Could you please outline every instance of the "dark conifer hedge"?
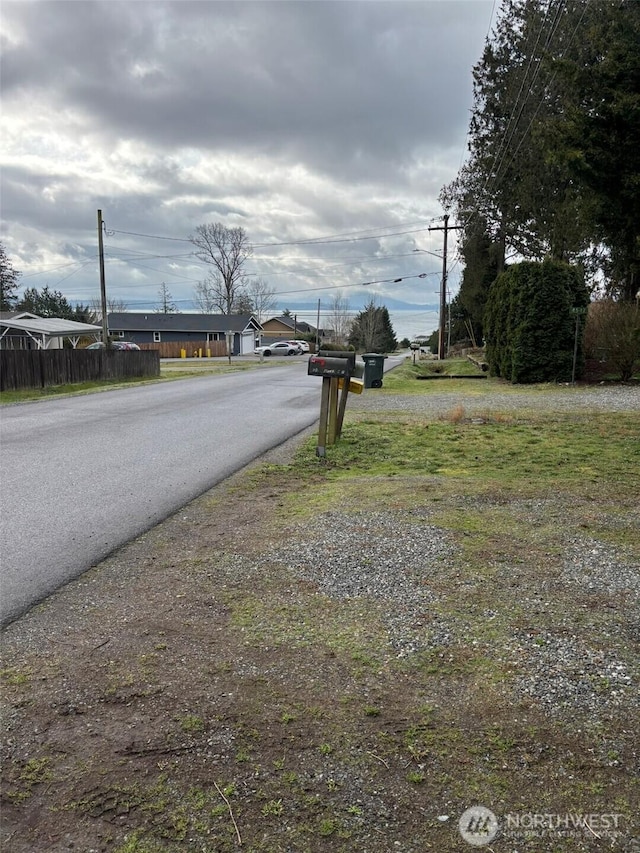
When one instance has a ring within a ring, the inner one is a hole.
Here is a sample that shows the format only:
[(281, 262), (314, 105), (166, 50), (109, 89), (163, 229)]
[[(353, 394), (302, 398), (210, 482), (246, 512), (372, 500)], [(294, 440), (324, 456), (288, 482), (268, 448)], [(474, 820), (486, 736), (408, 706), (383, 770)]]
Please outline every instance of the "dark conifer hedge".
[[(510, 267), (497, 278), (490, 288), (484, 320), (487, 359), (491, 375), (502, 377), (514, 383), (530, 383), (552, 381), (568, 381), (572, 379), (576, 322), (574, 308), (585, 309), (589, 302), (589, 294), (579, 269), (561, 262), (546, 259), (543, 263), (525, 262)], [(583, 316), (579, 316), (578, 351), (576, 365), (576, 378), (581, 375), (584, 361), (582, 342)]]

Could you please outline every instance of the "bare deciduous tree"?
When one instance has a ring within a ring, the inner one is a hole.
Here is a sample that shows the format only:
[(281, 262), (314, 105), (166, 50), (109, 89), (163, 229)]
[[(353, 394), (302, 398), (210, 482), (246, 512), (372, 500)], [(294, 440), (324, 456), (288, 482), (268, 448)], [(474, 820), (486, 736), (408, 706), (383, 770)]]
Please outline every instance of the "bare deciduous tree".
[(635, 303), (617, 302), (609, 298), (592, 302), (589, 308), (585, 330), (585, 350), (588, 357), (606, 362), (610, 370), (615, 371), (623, 381), (629, 381), (633, 376), (635, 371), (640, 368), (640, 294)]
[[(115, 298), (107, 298), (107, 313), (124, 313), (128, 311), (128, 305), (124, 300)], [(100, 298), (94, 298), (89, 302), (89, 307), (94, 313), (97, 319), (101, 321), (102, 315), (102, 306)]]
[(347, 340), (350, 333), (352, 322), (349, 312), (349, 301), (338, 292), (331, 301), (326, 315), (328, 328), (332, 329), (333, 335), (333, 340), (337, 343), (344, 344)]
[(275, 311), (276, 305), (275, 290), (267, 284), (265, 280), (258, 276), (250, 281), (246, 289), (248, 295), (252, 304), (252, 312), (258, 321), (262, 322), (267, 316)]
[(194, 289), (194, 301), (201, 313), (208, 314), (212, 314), (218, 312), (223, 313), (224, 303), (218, 305), (217, 294), (221, 289), (215, 287), (212, 280), (216, 277), (210, 274), (206, 280), (198, 282)]
[(225, 315), (233, 313), (234, 305), (244, 285), (243, 267), (252, 252), (246, 233), (242, 227), (228, 228), (220, 223), (208, 223), (197, 227), (190, 240), (196, 248), (196, 256), (205, 263), (213, 267), (206, 281), (199, 284), (206, 286), (207, 298), (215, 303)]
[[(194, 289), (194, 302), (201, 312), (207, 314), (221, 313), (227, 315), (229, 306), (227, 292), (218, 273), (210, 273), (206, 280), (198, 282)], [(248, 289), (238, 287), (234, 293), (230, 314), (255, 314), (253, 300)]]
[(253, 308), (253, 303), (247, 291), (243, 289), (237, 294), (234, 302), (233, 311), (234, 314), (243, 315), (251, 315), (254, 313)]

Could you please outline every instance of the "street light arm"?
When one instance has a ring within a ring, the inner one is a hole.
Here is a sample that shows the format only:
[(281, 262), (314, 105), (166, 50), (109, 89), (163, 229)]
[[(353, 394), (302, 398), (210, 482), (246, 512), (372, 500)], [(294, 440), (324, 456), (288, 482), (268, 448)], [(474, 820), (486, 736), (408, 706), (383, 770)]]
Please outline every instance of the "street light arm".
[(416, 253), (426, 253), (438, 258), (440, 260), (442, 260), (442, 255), (437, 253), (426, 250), (418, 249), (414, 249), (413, 252)]

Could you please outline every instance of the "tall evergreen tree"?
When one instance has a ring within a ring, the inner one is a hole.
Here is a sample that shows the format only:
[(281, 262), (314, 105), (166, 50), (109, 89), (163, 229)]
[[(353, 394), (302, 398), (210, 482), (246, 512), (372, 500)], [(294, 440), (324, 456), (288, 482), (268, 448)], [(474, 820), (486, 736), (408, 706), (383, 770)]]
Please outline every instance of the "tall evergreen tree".
[(163, 282), (158, 290), (158, 294), (160, 301), (155, 309), (156, 313), (173, 314), (180, 313), (166, 284)]
[(386, 353), (395, 351), (398, 347), (398, 343), (393, 328), (388, 310), (385, 306), (381, 306), (382, 326), (382, 339), (380, 345), (380, 350)]
[(461, 246), (483, 232), (488, 245), (497, 247), (497, 272), (503, 268), (505, 257), (513, 254), (531, 260), (554, 259), (580, 263), (593, 271), (604, 256), (618, 293), (632, 299), (639, 288), (640, 222), (640, 144), (640, 4), (631, 0), (505, 0), (495, 29), (474, 71), (474, 103), (469, 136), (469, 157), (453, 183), (442, 189), (441, 200), (446, 209), (455, 211), (462, 227)]
[(444, 189), (442, 197), (444, 205), (453, 206), (466, 231), (478, 232), (481, 224), (490, 243), (496, 243), (500, 248), (496, 258), (499, 272), (503, 267), (505, 254), (515, 252), (527, 258), (540, 259), (548, 256), (568, 260), (586, 247), (589, 237), (581, 227), (580, 194), (565, 163), (551, 152), (547, 122), (565, 109), (562, 89), (551, 68), (554, 51), (561, 54), (566, 48), (566, 34), (574, 19), (561, 2), (542, 3), (537, 0), (511, 0), (505, 3), (492, 40), (488, 41), (481, 59), (474, 69), (474, 106), (470, 127), (470, 157), (453, 183)]
[(564, 115), (554, 125), (560, 158), (565, 161), (575, 181), (582, 185), (589, 202), (586, 210), (594, 242), (602, 242), (607, 248), (608, 271), (611, 281), (610, 291), (627, 301), (633, 301), (640, 288), (640, 4), (635, 0), (602, 1), (578, 6), (583, 9), (581, 31), (587, 36), (576, 40), (573, 51), (558, 64), (558, 71), (572, 97), (567, 98)]
[(35, 288), (27, 288), (17, 306), (19, 310), (29, 312), (41, 317), (76, 320), (75, 310), (64, 295), (59, 291), (53, 291), (46, 285), (40, 292)]
[(88, 305), (85, 305), (81, 303), (77, 303), (73, 310), (73, 320), (83, 323), (94, 325), (98, 323), (97, 313)]
[(5, 250), (4, 246), (0, 243), (0, 311), (12, 311), (16, 306), (18, 300), (17, 293), (18, 283), (21, 273), (15, 269)]
[(385, 306), (376, 306), (373, 298), (356, 317), (353, 322), (349, 337), (349, 343), (357, 350), (365, 352), (378, 352), (382, 353), (391, 352), (397, 349), (397, 341), (392, 326), (388, 310)]
[[(481, 342), (484, 334), (483, 325), (483, 316), (490, 286), (498, 274), (499, 262), (499, 247), (492, 242), (487, 232), (486, 223), (479, 219), (474, 219), (467, 229), (462, 242), (461, 249), (464, 265), (458, 298), (459, 308), (463, 313), (463, 333), (461, 337), (475, 339), (476, 343)], [(451, 334), (454, 341), (458, 339), (454, 335), (452, 327)], [(474, 224), (479, 227), (470, 227)]]

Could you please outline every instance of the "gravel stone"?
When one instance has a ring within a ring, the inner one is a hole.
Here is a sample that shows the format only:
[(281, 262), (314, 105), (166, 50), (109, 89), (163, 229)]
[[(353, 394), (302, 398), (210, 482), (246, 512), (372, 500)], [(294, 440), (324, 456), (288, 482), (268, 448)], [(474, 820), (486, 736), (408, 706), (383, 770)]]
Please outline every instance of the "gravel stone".
[[(447, 647), (479, 646), (479, 640), (470, 640), (468, 626), (462, 618), (442, 617), (433, 612), (438, 596), (432, 587), (440, 572), (456, 570), (459, 552), (450, 533), (427, 522), (422, 511), (408, 512), (327, 512), (302, 525), (291, 528), (290, 544), (271, 553), (269, 559), (284, 563), (301, 578), (317, 583), (320, 593), (343, 600), (370, 600), (380, 607), (388, 634), (390, 653), (399, 658), (427, 650), (442, 654)], [(640, 694), (636, 688), (640, 674), (615, 648), (624, 642), (624, 630), (617, 636), (602, 634), (609, 648), (593, 648), (573, 634), (570, 614), (555, 630), (515, 630), (503, 648), (486, 650), (497, 660), (513, 666), (520, 674), (507, 689), (534, 700), (549, 716), (605, 718), (622, 707), (640, 708)], [(556, 582), (572, 587), (579, 596), (595, 592), (629, 595), (629, 626), (637, 625), (640, 594), (640, 568), (615, 548), (588, 537), (570, 537)], [(552, 588), (532, 585), (520, 590), (518, 602), (535, 622), (536, 615), (549, 609)], [(520, 518), (527, 516), (532, 523), (549, 512), (549, 501), (518, 501)], [(504, 615), (489, 608), (484, 612), (487, 622)], [(513, 567), (502, 565), (500, 574), (507, 579)], [(349, 537), (343, 534), (348, 523)]]
[[(323, 594), (340, 599), (366, 598), (384, 602), (390, 644), (399, 657), (434, 644), (434, 635), (428, 641), (416, 631), (416, 623), (421, 623), (435, 595), (428, 587), (429, 577), (436, 573), (439, 565), (452, 559), (456, 552), (451, 536), (445, 531), (419, 520), (407, 521), (407, 513), (379, 512), (350, 513), (348, 517), (349, 535), (345, 537), (345, 514), (341, 512), (328, 512), (301, 527), (298, 536), (294, 530), (291, 538), (295, 542), (271, 555), (277, 560), (285, 563), (302, 578), (316, 582)], [(443, 644), (450, 640), (450, 631), (441, 624), (437, 631)]]
[[(519, 385), (517, 395), (493, 389), (489, 398), (480, 393), (476, 398), (467, 393), (464, 397), (464, 409), (467, 414), (495, 411), (505, 412), (515, 409), (522, 410), (523, 406), (528, 404), (537, 410), (562, 411), (581, 409), (597, 412), (630, 411), (640, 411), (640, 387), (636, 385), (623, 386), (560, 386), (527, 392)], [(461, 396), (454, 391), (444, 393), (436, 391), (427, 395), (394, 395), (372, 391), (360, 395), (350, 395), (348, 406), (350, 412), (363, 411), (374, 411), (378, 413), (388, 411), (414, 413), (429, 416), (448, 412), (460, 404)]]
[(584, 590), (611, 593), (627, 592), (634, 597), (636, 607), (640, 599), (640, 567), (627, 560), (618, 550), (607, 544), (586, 538), (582, 539), (568, 538), (566, 542), (566, 551), (562, 579), (576, 584)]
[(605, 716), (618, 706), (630, 704), (634, 707), (640, 707), (640, 698), (633, 687), (633, 681), (626, 664), (618, 659), (611, 651), (588, 648), (575, 637), (558, 636), (550, 632), (543, 632), (524, 636), (514, 651), (526, 661), (526, 674), (519, 679), (518, 685), (520, 692), (536, 699), (550, 716), (564, 715), (567, 709), (591, 716)]

